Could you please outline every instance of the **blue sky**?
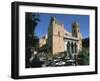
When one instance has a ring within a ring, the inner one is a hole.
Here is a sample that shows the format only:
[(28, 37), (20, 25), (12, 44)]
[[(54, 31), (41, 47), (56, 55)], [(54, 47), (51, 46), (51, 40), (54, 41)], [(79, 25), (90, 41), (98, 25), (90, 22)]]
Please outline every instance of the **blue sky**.
[(51, 14), (47, 13), (40, 13), (40, 21), (37, 26), (35, 30), (36, 35), (40, 38), (41, 37), (47, 33), (50, 21), (51, 17), (54, 16), (55, 16), (57, 20), (64, 24), (65, 29), (70, 32), (72, 31), (72, 27), (71, 26), (74, 21), (78, 22), (80, 25), (80, 31), (82, 34), (83, 38), (85, 38), (89, 37), (89, 16), (87, 15), (79, 15), (65, 14), (53, 14), (49, 13)]

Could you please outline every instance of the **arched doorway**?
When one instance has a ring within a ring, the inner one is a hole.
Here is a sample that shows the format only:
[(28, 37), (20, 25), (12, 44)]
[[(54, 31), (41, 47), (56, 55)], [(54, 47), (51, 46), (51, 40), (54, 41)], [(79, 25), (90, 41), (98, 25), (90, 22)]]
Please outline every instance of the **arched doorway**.
[(76, 42), (74, 46), (75, 48), (75, 53), (77, 53), (77, 46)]
[(72, 41), (71, 46), (71, 52), (74, 53), (74, 46)]
[(70, 42), (68, 40), (67, 47), (67, 52), (70, 53)]

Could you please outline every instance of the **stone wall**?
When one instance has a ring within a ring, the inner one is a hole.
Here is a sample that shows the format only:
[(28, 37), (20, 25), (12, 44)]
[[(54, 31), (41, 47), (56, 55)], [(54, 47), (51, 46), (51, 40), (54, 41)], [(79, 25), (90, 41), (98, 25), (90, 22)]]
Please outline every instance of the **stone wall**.
[(52, 46), (53, 50), (52, 53), (55, 54), (59, 53), (60, 52), (64, 52), (64, 38), (63, 40), (64, 34), (64, 29), (63, 25), (54, 24), (53, 27), (53, 37), (52, 42), (53, 40)]

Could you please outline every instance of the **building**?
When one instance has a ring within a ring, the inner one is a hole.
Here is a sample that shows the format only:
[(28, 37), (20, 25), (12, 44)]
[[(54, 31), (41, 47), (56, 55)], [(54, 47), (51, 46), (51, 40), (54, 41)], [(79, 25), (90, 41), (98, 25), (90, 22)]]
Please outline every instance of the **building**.
[[(65, 29), (63, 24), (57, 21), (55, 17), (51, 17), (51, 19), (48, 29), (48, 35), (45, 37), (39, 40), (42, 40), (42, 42), (40, 42), (42, 45), (43, 47), (43, 45), (47, 44), (48, 50), (53, 54), (57, 54), (61, 52), (67, 51), (69, 53), (77, 54), (78, 52), (82, 50), (82, 36), (80, 32), (80, 27), (78, 23), (76, 22), (72, 23), (72, 33), (69, 32)], [(45, 44), (44, 43), (43, 41), (45, 41)]]
[(40, 38), (39, 42), (39, 46), (40, 48), (44, 46), (45, 44), (46, 46), (47, 40), (47, 34), (45, 35), (44, 36)]

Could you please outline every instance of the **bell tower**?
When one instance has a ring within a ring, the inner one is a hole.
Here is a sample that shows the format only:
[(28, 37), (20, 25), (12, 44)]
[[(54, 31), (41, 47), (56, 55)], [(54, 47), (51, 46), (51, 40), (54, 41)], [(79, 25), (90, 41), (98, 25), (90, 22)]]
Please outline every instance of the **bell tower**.
[(79, 24), (77, 22), (73, 22), (75, 23), (72, 23), (72, 36), (75, 37), (79, 38), (80, 31), (79, 27), (80, 28)]
[(78, 38), (78, 40), (79, 40), (77, 44), (79, 52), (80, 51), (82, 50), (82, 34), (80, 32), (80, 26), (77, 22), (73, 22), (75, 23), (72, 23), (72, 36)]

